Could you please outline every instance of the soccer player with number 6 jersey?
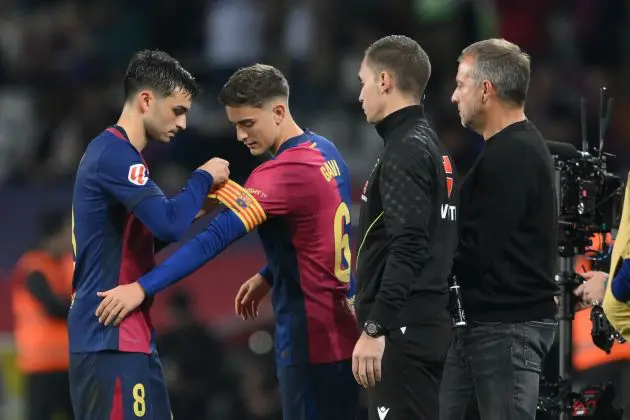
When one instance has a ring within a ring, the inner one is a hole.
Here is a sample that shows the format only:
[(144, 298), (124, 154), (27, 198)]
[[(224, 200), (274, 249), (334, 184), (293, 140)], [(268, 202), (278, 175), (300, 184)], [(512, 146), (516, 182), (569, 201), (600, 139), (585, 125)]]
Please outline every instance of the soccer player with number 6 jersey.
[[(346, 420), (355, 418), (359, 388), (352, 375), (351, 357), (358, 333), (354, 314), (347, 302), (349, 288), (352, 283), (350, 237), (350, 179), (347, 166), (332, 142), (310, 131), (301, 129), (292, 118), (288, 108), (289, 86), (281, 72), (271, 66), (256, 64), (233, 73), (218, 97), (236, 130), (238, 140), (247, 146), (252, 154), (260, 155), (269, 151), (275, 156), (254, 170), (243, 187), (230, 181), (213, 194), (226, 207), (205, 230), (183, 246), (161, 265), (142, 277), (134, 284), (120, 286), (106, 293), (96, 313), (105, 324), (113, 323), (136, 308), (144, 299), (175, 283), (199, 268), (239, 238), (257, 228), (267, 257), (267, 266), (243, 284), (237, 296), (236, 309), (243, 318), (255, 316), (258, 303), (270, 290), (276, 320), (275, 351), (284, 418), (288, 420)], [(213, 281), (225, 281), (223, 274)]]

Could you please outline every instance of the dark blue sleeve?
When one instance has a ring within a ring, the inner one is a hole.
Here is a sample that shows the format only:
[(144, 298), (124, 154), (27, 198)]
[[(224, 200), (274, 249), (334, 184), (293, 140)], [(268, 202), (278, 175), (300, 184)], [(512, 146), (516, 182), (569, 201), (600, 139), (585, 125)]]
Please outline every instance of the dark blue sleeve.
[(271, 285), (273, 285), (273, 275), (268, 265), (264, 266), (259, 272), (260, 275)]
[(103, 153), (100, 158), (98, 168), (98, 177), (104, 189), (122, 203), (126, 208), (140, 219), (157, 238), (165, 242), (174, 242), (180, 239), (190, 226), (197, 213), (201, 208), (213, 183), (212, 176), (205, 172), (198, 170), (193, 172), (182, 192), (171, 199), (167, 198), (161, 190), (150, 177), (139, 153), (127, 143), (120, 141), (111, 144)]
[(160, 265), (140, 278), (138, 281), (148, 295), (152, 295), (177, 282), (195, 271), (219, 254), (233, 242), (245, 235), (247, 231), (242, 221), (230, 209), (225, 209), (213, 220), (207, 228), (181, 247)]
[(612, 281), (611, 288), (612, 293), (615, 298), (616, 299), (621, 302), (626, 302), (630, 301), (630, 259), (624, 259), (621, 268), (617, 274)]
[(351, 300), (355, 299), (356, 293), (356, 279), (353, 273), (351, 273), (350, 278), (350, 280), (347, 294), (347, 298)]

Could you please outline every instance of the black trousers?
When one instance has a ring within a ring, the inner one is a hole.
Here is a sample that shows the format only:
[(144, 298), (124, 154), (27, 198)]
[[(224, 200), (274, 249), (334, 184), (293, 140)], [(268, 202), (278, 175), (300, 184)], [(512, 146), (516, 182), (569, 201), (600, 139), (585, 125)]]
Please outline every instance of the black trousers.
[(74, 418), (71, 403), (69, 385), (69, 376), (67, 371), (63, 372), (58, 372), (31, 374), (26, 375), (26, 386), (27, 396), (26, 407), (26, 420), (49, 420), (58, 419), (71, 420)]
[(446, 313), (443, 317), (392, 331), (387, 337), (382, 363), (382, 379), (375, 387), (368, 390), (368, 411), (370, 420), (434, 420), (439, 418), (439, 390), (445, 359), (451, 340), (452, 323)]

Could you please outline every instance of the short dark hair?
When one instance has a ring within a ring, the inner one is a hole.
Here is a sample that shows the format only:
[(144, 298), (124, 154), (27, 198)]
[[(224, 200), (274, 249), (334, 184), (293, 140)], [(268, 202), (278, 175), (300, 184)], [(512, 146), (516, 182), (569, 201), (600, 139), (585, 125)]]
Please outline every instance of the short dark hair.
[(497, 95), (501, 100), (522, 106), (525, 103), (530, 81), (530, 56), (521, 50), (519, 46), (504, 39), (487, 39), (470, 45), (463, 50), (458, 60), (459, 62), (465, 57), (472, 57), (475, 61), (474, 68), (471, 76), (480, 83), (487, 79), (497, 91)]
[(169, 96), (179, 89), (191, 96), (191, 98), (197, 96), (200, 91), (200, 87), (194, 77), (174, 58), (162, 51), (156, 50), (143, 50), (134, 54), (128, 66), (123, 82), (125, 99), (127, 100), (142, 89), (149, 89), (153, 90), (163, 97)]
[(243, 106), (261, 107), (270, 100), (276, 98), (280, 97), (288, 99), (290, 91), (288, 82), (282, 72), (273, 66), (258, 63), (251, 66), (239, 69), (230, 77), (221, 90), (218, 97), (219, 103), (224, 106), (236, 107)]
[(391, 72), (393, 76), (397, 87), (401, 92), (415, 97), (420, 98), (423, 94), (431, 74), (431, 65), (430, 60), (427, 54), (417, 42), (407, 36), (399, 35), (392, 35), (381, 38), (368, 47), (365, 53), (367, 61), (377, 72), (386, 71)]

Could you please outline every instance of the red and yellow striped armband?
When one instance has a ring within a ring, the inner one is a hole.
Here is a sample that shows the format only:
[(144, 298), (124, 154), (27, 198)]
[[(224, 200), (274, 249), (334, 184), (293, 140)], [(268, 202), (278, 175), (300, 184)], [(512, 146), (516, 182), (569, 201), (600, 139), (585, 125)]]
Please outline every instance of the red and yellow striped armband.
[(235, 213), (243, 223), (248, 232), (254, 229), (265, 221), (267, 217), (261, 205), (245, 188), (233, 181), (229, 181), (216, 190), (207, 197), (216, 199)]

